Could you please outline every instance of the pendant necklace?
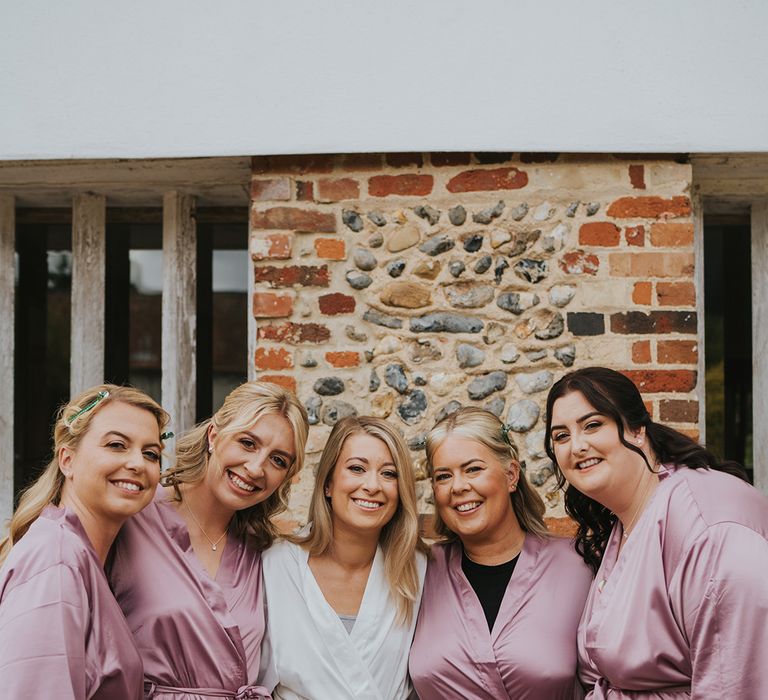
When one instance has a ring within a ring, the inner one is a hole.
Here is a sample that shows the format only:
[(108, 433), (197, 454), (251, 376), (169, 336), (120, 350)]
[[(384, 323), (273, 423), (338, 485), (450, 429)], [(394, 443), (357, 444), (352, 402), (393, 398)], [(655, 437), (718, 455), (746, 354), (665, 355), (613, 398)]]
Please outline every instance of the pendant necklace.
[(225, 530), (223, 534), (214, 542), (207, 534), (193, 512), (189, 505), (187, 501), (184, 501), (187, 509), (200, 530), (204, 536), (208, 541), (211, 547), (212, 551), (216, 551), (219, 544), (226, 535), (228, 530)]

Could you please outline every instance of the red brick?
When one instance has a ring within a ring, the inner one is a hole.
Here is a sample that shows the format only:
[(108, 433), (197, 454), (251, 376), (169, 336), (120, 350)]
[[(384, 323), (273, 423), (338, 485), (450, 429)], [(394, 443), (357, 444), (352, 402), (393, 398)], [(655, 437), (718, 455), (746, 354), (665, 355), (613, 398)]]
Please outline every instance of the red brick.
[(406, 153), (389, 153), (385, 155), (385, 161), (387, 165), (397, 168), (406, 167), (423, 167), (423, 157), (421, 153), (417, 153), (408, 152)]
[(689, 216), (691, 212), (691, 206), (689, 198), (684, 196), (677, 196), (667, 199), (657, 196), (648, 196), (646, 197), (623, 197), (613, 202), (609, 207), (607, 212), (608, 216), (616, 218), (671, 218), (685, 216)]
[(694, 234), (693, 224), (687, 223), (659, 223), (651, 225), (650, 239), (653, 246), (662, 247), (674, 247), (689, 246), (693, 244)]
[(292, 207), (276, 207), (264, 210), (253, 210), (251, 218), (251, 226), (255, 229), (268, 229), (289, 230), (311, 232), (336, 232), (336, 219), (334, 214)]
[(250, 248), (252, 260), (256, 261), (268, 259), (290, 259), (292, 251), (292, 247), (294, 235), (290, 233), (252, 232), (250, 240)]
[(618, 246), (620, 239), (620, 230), (615, 224), (608, 222), (591, 222), (581, 225), (579, 232), (579, 244), (590, 246)]
[(279, 347), (275, 348), (270, 348), (258, 347), (255, 353), (255, 365), (257, 370), (278, 370), (293, 368), (293, 358), (292, 354), (283, 348)]
[(652, 282), (636, 282), (633, 288), (632, 299), (635, 304), (642, 305), (650, 305), (652, 300)]
[(657, 362), (663, 364), (696, 364), (698, 360), (697, 342), (690, 340), (659, 340), (657, 346)]
[(333, 238), (317, 238), (314, 242), (315, 251), (318, 257), (331, 260), (344, 260), (346, 257), (346, 245), (344, 240)]
[(294, 377), (283, 375), (262, 375), (257, 378), (261, 381), (275, 384), (295, 393), (296, 391), (296, 381)]
[(291, 199), (291, 184), (289, 178), (275, 178), (273, 179), (253, 179), (251, 182), (251, 199), (258, 201), (286, 201)]
[(379, 170), (382, 165), (382, 155), (373, 153), (356, 153), (354, 154), (345, 154), (338, 159), (340, 165), (343, 170), (351, 171), (370, 170)]
[(384, 197), (392, 195), (409, 196), (422, 196), (430, 194), (433, 187), (434, 180), (433, 175), (407, 174), (400, 175), (377, 175), (369, 179), (369, 195), (376, 197)]
[(478, 191), (513, 190), (527, 186), (528, 177), (526, 172), (513, 167), (504, 168), (473, 170), (463, 172), (451, 178), (447, 185), (447, 190), (452, 193), (458, 193)]
[(288, 287), (295, 285), (327, 287), (330, 281), (329, 271), (327, 265), (317, 266), (289, 266), (279, 267), (267, 265), (256, 265), (254, 269), (254, 282), (259, 283), (269, 283), (273, 288)]
[(314, 201), (314, 187), (312, 182), (306, 181), (296, 181), (296, 199), (299, 201)]
[(649, 340), (643, 340), (632, 343), (632, 361), (638, 364), (647, 364), (651, 362), (651, 345)]
[(610, 253), (609, 260), (611, 275), (618, 276), (646, 278), (653, 277), (690, 277), (694, 271), (694, 255), (689, 253), (632, 252), (630, 253)]
[(654, 414), (653, 410), (654, 406), (654, 402), (650, 400), (643, 400), (644, 405), (650, 417), (653, 419)]
[(556, 536), (573, 538), (577, 535), (578, 526), (576, 522), (569, 517), (546, 517), (544, 520), (548, 531), (552, 534)]
[(470, 164), (471, 160), (471, 153), (465, 152), (434, 152), (430, 154), (431, 164), (436, 167), (464, 166)]
[(644, 246), (645, 242), (645, 228), (643, 225), (625, 227), (625, 238), (628, 245), (640, 247)]
[(258, 325), (257, 338), (261, 340), (267, 340), (292, 344), (311, 343), (323, 343), (330, 339), (330, 331), (325, 325), (314, 323), (301, 323), (286, 322), (282, 323)]
[(695, 443), (700, 443), (700, 431), (696, 428), (685, 428), (681, 427), (676, 429), (677, 430), (692, 439)]
[(616, 313), (611, 315), (611, 331), (620, 334), (644, 334), (686, 333), (692, 334), (697, 332), (697, 313), (692, 311), (652, 311), (648, 312), (636, 311)]
[(272, 173), (308, 173), (331, 172), (334, 162), (334, 156), (326, 154), (311, 154), (307, 155), (284, 155), (256, 156), (252, 158), (252, 171), (257, 174)]
[(697, 379), (697, 372), (693, 370), (626, 370), (621, 372), (635, 383), (639, 390), (644, 393), (677, 392), (683, 393), (692, 391), (696, 387)]
[(698, 423), (699, 405), (698, 401), (692, 400), (684, 400), (670, 399), (660, 401), (660, 419), (662, 422), (685, 423)]
[(630, 183), (634, 189), (646, 189), (646, 186), (644, 178), (644, 165), (640, 164), (633, 164), (628, 167)]
[(340, 293), (331, 293), (319, 297), (319, 307), (322, 314), (329, 315), (334, 315), (350, 313), (355, 310), (356, 303), (353, 297)]
[(292, 296), (284, 294), (277, 294), (269, 292), (254, 292), (253, 297), (253, 312), (255, 317), (260, 318), (271, 318), (286, 317), (291, 315), (293, 311), (293, 300)]
[(351, 178), (329, 179), (318, 179), (317, 186), (317, 200), (323, 202), (334, 202), (351, 199), (358, 199), (360, 195), (360, 190), (358, 181)]
[(695, 306), (696, 300), (696, 294), (695, 285), (691, 282), (658, 282), (656, 289), (658, 304), (661, 306)]
[(559, 261), (559, 265), (562, 270), (568, 274), (584, 274), (595, 275), (599, 268), (599, 259), (594, 254), (586, 254), (582, 249), (564, 254)]
[(325, 358), (328, 363), (334, 367), (341, 368), (346, 368), (359, 366), (360, 362), (360, 358), (358, 352), (348, 351), (326, 352)]

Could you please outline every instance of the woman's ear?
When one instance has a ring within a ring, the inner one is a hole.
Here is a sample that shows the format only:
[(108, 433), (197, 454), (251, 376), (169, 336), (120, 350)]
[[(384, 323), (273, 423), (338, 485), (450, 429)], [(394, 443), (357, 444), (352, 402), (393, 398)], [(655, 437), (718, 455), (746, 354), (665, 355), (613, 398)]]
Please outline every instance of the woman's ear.
[(507, 479), (508, 491), (511, 493), (516, 491), (520, 476), (520, 464), (515, 460), (511, 460), (507, 472)]
[(67, 446), (63, 446), (59, 448), (57, 456), (57, 461), (60, 471), (66, 479), (71, 479), (73, 474), (72, 469), (72, 462), (75, 453), (73, 449)]
[(207, 431), (208, 449), (209, 454), (213, 451), (214, 443), (218, 433), (214, 425), (210, 423)]
[(632, 436), (631, 441), (639, 447), (641, 447), (645, 444), (646, 438), (646, 430), (645, 426), (642, 426), (637, 429), (630, 432)]

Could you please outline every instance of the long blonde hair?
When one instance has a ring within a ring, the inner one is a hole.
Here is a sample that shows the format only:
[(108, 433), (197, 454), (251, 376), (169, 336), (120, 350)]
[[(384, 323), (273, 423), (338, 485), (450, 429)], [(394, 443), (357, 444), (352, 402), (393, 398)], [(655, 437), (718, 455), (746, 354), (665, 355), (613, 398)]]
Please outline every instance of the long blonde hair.
[(428, 550), (419, 535), (417, 503), (412, 462), (403, 439), (395, 429), (384, 420), (367, 416), (350, 416), (336, 423), (322, 452), (315, 479), (314, 489), (309, 508), (310, 532), (303, 536), (294, 536), (287, 538), (309, 549), (310, 555), (319, 555), (328, 551), (333, 542), (333, 524), (331, 507), (325, 495), (325, 488), (331, 478), (345, 441), (353, 434), (364, 433), (381, 440), (387, 447), (396, 466), (399, 500), (395, 514), (382, 530), (379, 543), (384, 557), (384, 567), (391, 594), (397, 606), (399, 623), (404, 624), (411, 620), (415, 603), (419, 593), (419, 584), (415, 552)]
[(103, 384), (88, 389), (59, 408), (53, 430), (53, 453), (52, 458), (39, 477), (20, 496), (19, 504), (10, 520), (8, 536), (0, 541), (0, 566), (14, 545), (22, 538), (47, 505), (59, 505), (65, 480), (58, 463), (58, 453), (63, 446), (75, 450), (89, 429), (94, 414), (106, 404), (118, 402), (146, 410), (155, 417), (161, 433), (169, 420), (169, 415), (161, 406), (145, 393), (132, 387)]
[[(451, 435), (456, 435), (478, 442), (490, 450), (504, 464), (514, 461), (518, 462), (518, 451), (509, 438), (505, 439), (506, 432), (502, 423), (494, 414), (476, 407), (464, 407), (446, 417), (434, 426), (427, 435), (426, 442), (427, 470), (431, 480), (434, 476), (434, 455), (443, 442)], [(510, 494), (511, 505), (521, 527), (524, 531), (543, 537), (548, 536), (548, 531), (543, 519), (545, 506), (540, 496), (527, 481), (524, 474), (521, 474), (515, 491)], [(434, 529), (444, 541), (456, 541), (457, 535), (446, 526), (436, 507), (434, 519)]]
[(308, 420), (306, 410), (293, 393), (275, 384), (257, 381), (249, 381), (236, 388), (226, 397), (222, 406), (212, 417), (201, 422), (176, 441), (176, 464), (161, 476), (161, 484), (173, 487), (176, 502), (184, 501), (179, 484), (196, 484), (204, 479), (209, 465), (208, 438), (209, 427), (213, 425), (219, 435), (233, 434), (251, 427), (263, 416), (273, 414), (285, 417), (292, 429), (296, 458), (287, 470), (285, 480), (267, 499), (248, 508), (235, 513), (232, 523), (233, 530), (238, 537), (250, 536), (255, 546), (260, 549), (269, 548), (279, 532), (270, 519), (287, 508), (292, 478), (303, 468), (308, 429)]

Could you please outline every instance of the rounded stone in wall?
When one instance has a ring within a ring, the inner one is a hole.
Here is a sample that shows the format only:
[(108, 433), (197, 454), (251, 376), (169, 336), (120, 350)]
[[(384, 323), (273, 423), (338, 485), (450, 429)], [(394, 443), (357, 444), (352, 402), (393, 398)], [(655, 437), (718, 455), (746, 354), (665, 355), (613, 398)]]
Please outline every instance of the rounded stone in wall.
[(380, 293), (380, 298), (381, 302), (389, 306), (414, 309), (421, 308), (430, 305), (432, 302), (431, 292), (429, 287), (423, 284), (407, 281), (390, 282)]

